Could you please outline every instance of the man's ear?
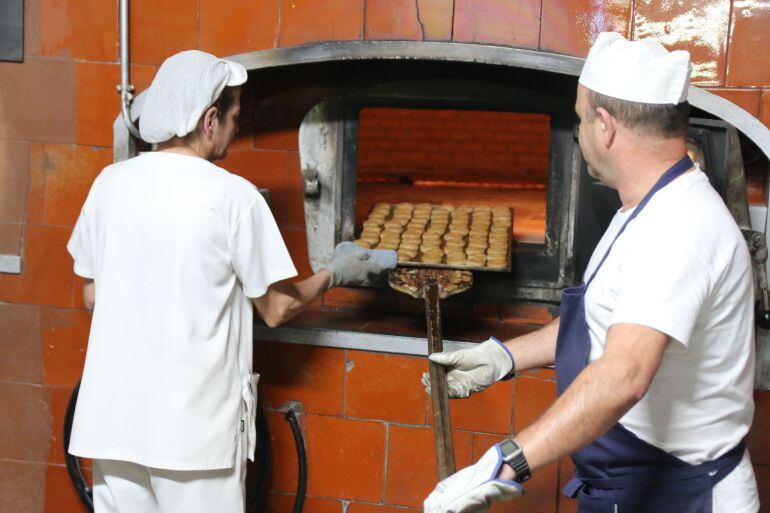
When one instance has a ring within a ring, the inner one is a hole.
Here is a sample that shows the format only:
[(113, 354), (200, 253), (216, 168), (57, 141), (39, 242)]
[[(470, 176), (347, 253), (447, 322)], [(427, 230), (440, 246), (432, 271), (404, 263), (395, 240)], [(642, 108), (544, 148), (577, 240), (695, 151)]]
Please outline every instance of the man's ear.
[(204, 113), (202, 118), (202, 122), (203, 134), (208, 138), (212, 137), (215, 124), (218, 120), (218, 114), (219, 112), (217, 106), (210, 106)]
[(596, 116), (595, 122), (598, 123), (598, 128), (600, 131), (601, 137), (605, 148), (609, 148), (614, 141), (615, 136), (617, 132), (617, 123), (614, 117), (603, 107), (597, 107), (595, 112)]

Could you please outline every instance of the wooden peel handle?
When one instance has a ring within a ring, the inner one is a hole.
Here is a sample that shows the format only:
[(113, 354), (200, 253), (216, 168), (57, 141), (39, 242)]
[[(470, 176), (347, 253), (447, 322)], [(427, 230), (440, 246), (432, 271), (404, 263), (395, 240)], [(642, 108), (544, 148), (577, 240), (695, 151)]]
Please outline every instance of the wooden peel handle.
[[(434, 434), (434, 439), (439, 479), (442, 480), (455, 472), (455, 458), (453, 444), (446, 371), (444, 366), (430, 362), (429, 367)], [(428, 354), (443, 351), (443, 344), (441, 334), (441, 324), (438, 286), (435, 280), (428, 279), (424, 285), (424, 298), (425, 302), (428, 339)]]

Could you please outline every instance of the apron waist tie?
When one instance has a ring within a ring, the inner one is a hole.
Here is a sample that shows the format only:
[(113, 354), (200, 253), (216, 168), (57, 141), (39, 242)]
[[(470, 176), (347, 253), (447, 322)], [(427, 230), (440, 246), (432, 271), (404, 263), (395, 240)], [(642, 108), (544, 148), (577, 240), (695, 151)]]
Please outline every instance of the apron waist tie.
[(622, 489), (650, 487), (662, 483), (680, 482), (708, 474), (713, 477), (714, 483), (718, 482), (738, 466), (745, 451), (745, 439), (732, 449), (717, 459), (698, 464), (679, 467), (653, 467), (638, 472), (609, 477), (595, 478), (579, 476), (576, 470), (575, 476), (563, 488), (562, 493), (573, 499), (584, 486), (601, 489)]
[(250, 375), (246, 381), (242, 384), (242, 398), (245, 404), (245, 419), (240, 420), (247, 425), (241, 425), (241, 431), (246, 431), (247, 443), (247, 458), (254, 462), (254, 457), (256, 445), (256, 421), (257, 399), (257, 385), (260, 375), (255, 373)]

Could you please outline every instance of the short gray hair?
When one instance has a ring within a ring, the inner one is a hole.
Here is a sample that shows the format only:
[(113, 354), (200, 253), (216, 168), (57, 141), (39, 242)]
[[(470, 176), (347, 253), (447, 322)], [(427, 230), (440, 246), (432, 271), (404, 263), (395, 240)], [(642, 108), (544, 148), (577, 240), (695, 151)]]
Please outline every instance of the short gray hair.
[(618, 99), (598, 93), (586, 88), (590, 110), (591, 122), (595, 117), (596, 109), (602, 107), (623, 125), (628, 128), (642, 131), (648, 134), (668, 138), (676, 137), (685, 135), (689, 124), (690, 105), (686, 101), (676, 105), (670, 104), (649, 104)]

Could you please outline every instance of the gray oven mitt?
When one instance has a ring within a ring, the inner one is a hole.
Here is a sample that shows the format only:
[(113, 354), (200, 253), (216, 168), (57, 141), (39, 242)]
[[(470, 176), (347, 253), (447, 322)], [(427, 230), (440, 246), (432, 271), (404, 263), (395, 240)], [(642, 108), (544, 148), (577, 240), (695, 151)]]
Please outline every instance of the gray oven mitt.
[(351, 242), (342, 242), (335, 247), (332, 260), (320, 267), (327, 270), (331, 276), (329, 288), (340, 286), (370, 286), (375, 284), (381, 277), (386, 270), (395, 268), (397, 264), (397, 255), (395, 251), (389, 250), (369, 250), (362, 248)]

